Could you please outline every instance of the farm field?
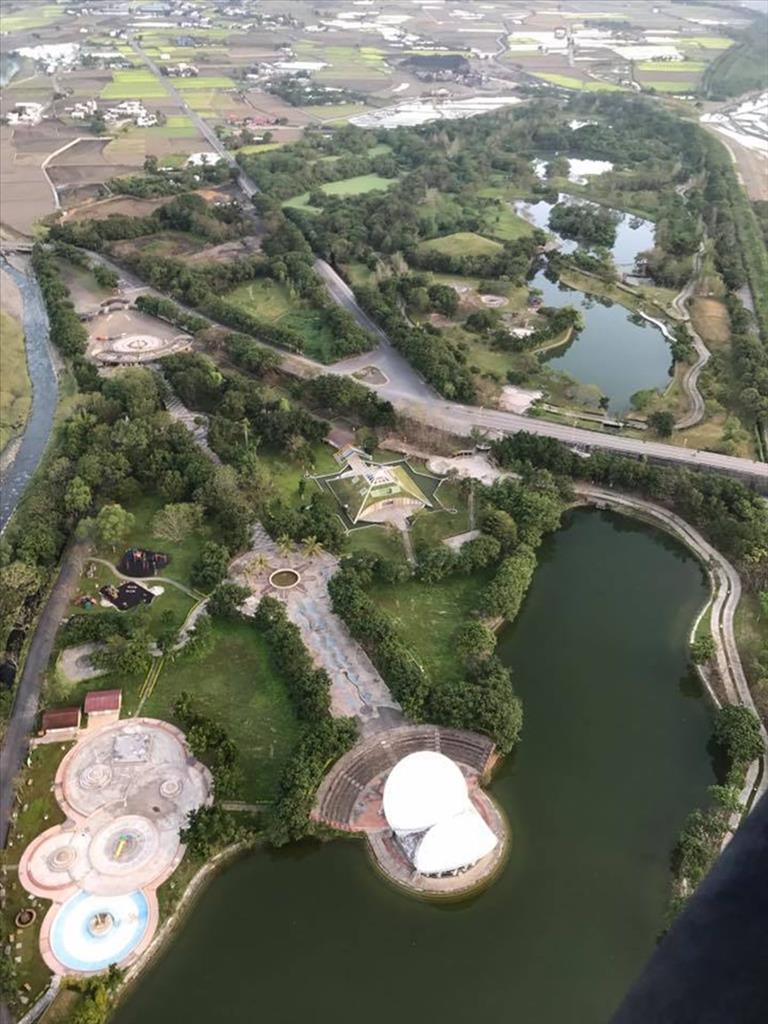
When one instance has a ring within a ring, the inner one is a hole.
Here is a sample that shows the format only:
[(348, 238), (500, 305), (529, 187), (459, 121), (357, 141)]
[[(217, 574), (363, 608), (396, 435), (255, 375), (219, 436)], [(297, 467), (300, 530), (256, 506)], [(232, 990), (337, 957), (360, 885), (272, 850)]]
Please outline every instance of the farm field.
[(368, 109), (365, 104), (345, 103), (334, 105), (322, 105), (310, 106), (299, 108), (306, 114), (322, 121), (337, 120), (364, 112)]
[(467, 255), (480, 255), (491, 254), (502, 248), (500, 243), (471, 232), (456, 232), (456, 233), (418, 243), (418, 248), (422, 250), (438, 251), (450, 255), (462, 256)]
[(163, 98), (169, 95), (161, 82), (159, 82), (149, 70), (141, 69), (133, 69), (129, 70), (117, 70), (113, 72), (113, 80), (101, 91), (101, 98), (107, 100), (117, 100), (132, 99), (137, 100)]
[(622, 87), (611, 83), (592, 80), (588, 81), (564, 74), (536, 71), (538, 72), (531, 72), (535, 77), (551, 84), (567, 88), (591, 92), (596, 91), (622, 91)]
[(230, 78), (226, 76), (202, 76), (195, 78), (176, 78), (173, 82), (174, 87), (181, 92), (194, 91), (205, 89), (221, 89), (234, 88), (236, 83)]
[(4, 34), (42, 28), (50, 25), (57, 20), (65, 17), (64, 9), (56, 4), (47, 4), (38, 2), (27, 6), (24, 10), (12, 13), (2, 13), (2, 29)]

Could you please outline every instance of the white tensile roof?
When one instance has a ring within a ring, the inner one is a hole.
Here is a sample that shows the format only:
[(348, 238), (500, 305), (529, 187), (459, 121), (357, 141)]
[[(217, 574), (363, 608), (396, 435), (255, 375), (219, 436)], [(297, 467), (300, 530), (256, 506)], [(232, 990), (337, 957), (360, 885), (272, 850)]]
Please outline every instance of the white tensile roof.
[(498, 843), (496, 836), (473, 806), (469, 806), (463, 811), (435, 825), (428, 831), (415, 851), (413, 863), (417, 871), (422, 874), (434, 875), (457, 870), (475, 863), (492, 851)]
[(411, 832), (424, 831), (466, 809), (469, 803), (465, 779), (456, 763), (444, 755), (433, 751), (419, 751), (408, 755), (397, 763), (387, 778), (383, 795), (383, 810), (388, 823), (395, 832)]

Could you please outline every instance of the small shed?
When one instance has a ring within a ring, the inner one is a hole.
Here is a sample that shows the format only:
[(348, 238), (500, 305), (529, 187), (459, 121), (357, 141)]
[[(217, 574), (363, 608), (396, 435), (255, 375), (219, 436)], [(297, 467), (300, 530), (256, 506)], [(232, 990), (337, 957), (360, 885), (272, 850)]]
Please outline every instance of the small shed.
[(68, 707), (51, 709), (44, 711), (42, 717), (42, 731), (45, 736), (51, 736), (57, 738), (65, 738), (74, 737), (81, 724), (81, 712), (79, 707)]
[(122, 692), (119, 688), (110, 690), (91, 691), (86, 695), (84, 703), (84, 710), (87, 716), (87, 722), (88, 728), (100, 727), (119, 721), (122, 701)]

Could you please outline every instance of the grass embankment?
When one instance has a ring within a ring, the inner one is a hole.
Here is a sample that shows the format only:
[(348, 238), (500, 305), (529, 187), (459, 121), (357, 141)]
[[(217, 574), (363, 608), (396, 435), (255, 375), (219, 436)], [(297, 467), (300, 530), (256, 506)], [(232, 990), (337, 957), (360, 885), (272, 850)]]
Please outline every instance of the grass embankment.
[(758, 709), (764, 720), (768, 715), (768, 687), (765, 682), (765, 672), (762, 667), (765, 663), (768, 646), (766, 639), (768, 632), (768, 616), (761, 606), (758, 596), (754, 592), (744, 591), (735, 616), (735, 635), (745, 674)]
[(0, 453), (10, 440), (21, 431), (25, 423), (31, 407), (31, 384), (28, 372), (23, 332), (20, 324), (15, 318), (0, 310)]

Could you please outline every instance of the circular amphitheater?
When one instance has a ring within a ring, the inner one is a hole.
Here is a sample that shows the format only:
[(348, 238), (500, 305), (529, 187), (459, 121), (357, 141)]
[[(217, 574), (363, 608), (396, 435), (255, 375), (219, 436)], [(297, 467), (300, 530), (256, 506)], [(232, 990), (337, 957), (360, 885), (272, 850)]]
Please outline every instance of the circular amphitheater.
[[(509, 847), (509, 830), (501, 811), (481, 787), (489, 779), (496, 757), (494, 743), (487, 737), (469, 731), (427, 725), (399, 727), (365, 738), (335, 764), (320, 786), (311, 818), (336, 830), (365, 833), (374, 865), (389, 881), (408, 892), (429, 898), (453, 898), (465, 896), (489, 884), (503, 864)], [(477, 858), (467, 857), (466, 867), (445, 857), (446, 843), (454, 849), (466, 844), (468, 823), (471, 843), (482, 833), (483, 839)], [(428, 795), (417, 794), (418, 780), (403, 768), (418, 760), (428, 767)], [(408, 793), (423, 821), (397, 821), (400, 811), (391, 811)], [(441, 776), (447, 785), (447, 791), (431, 786)], [(397, 784), (398, 774), (405, 779), (404, 787)]]

